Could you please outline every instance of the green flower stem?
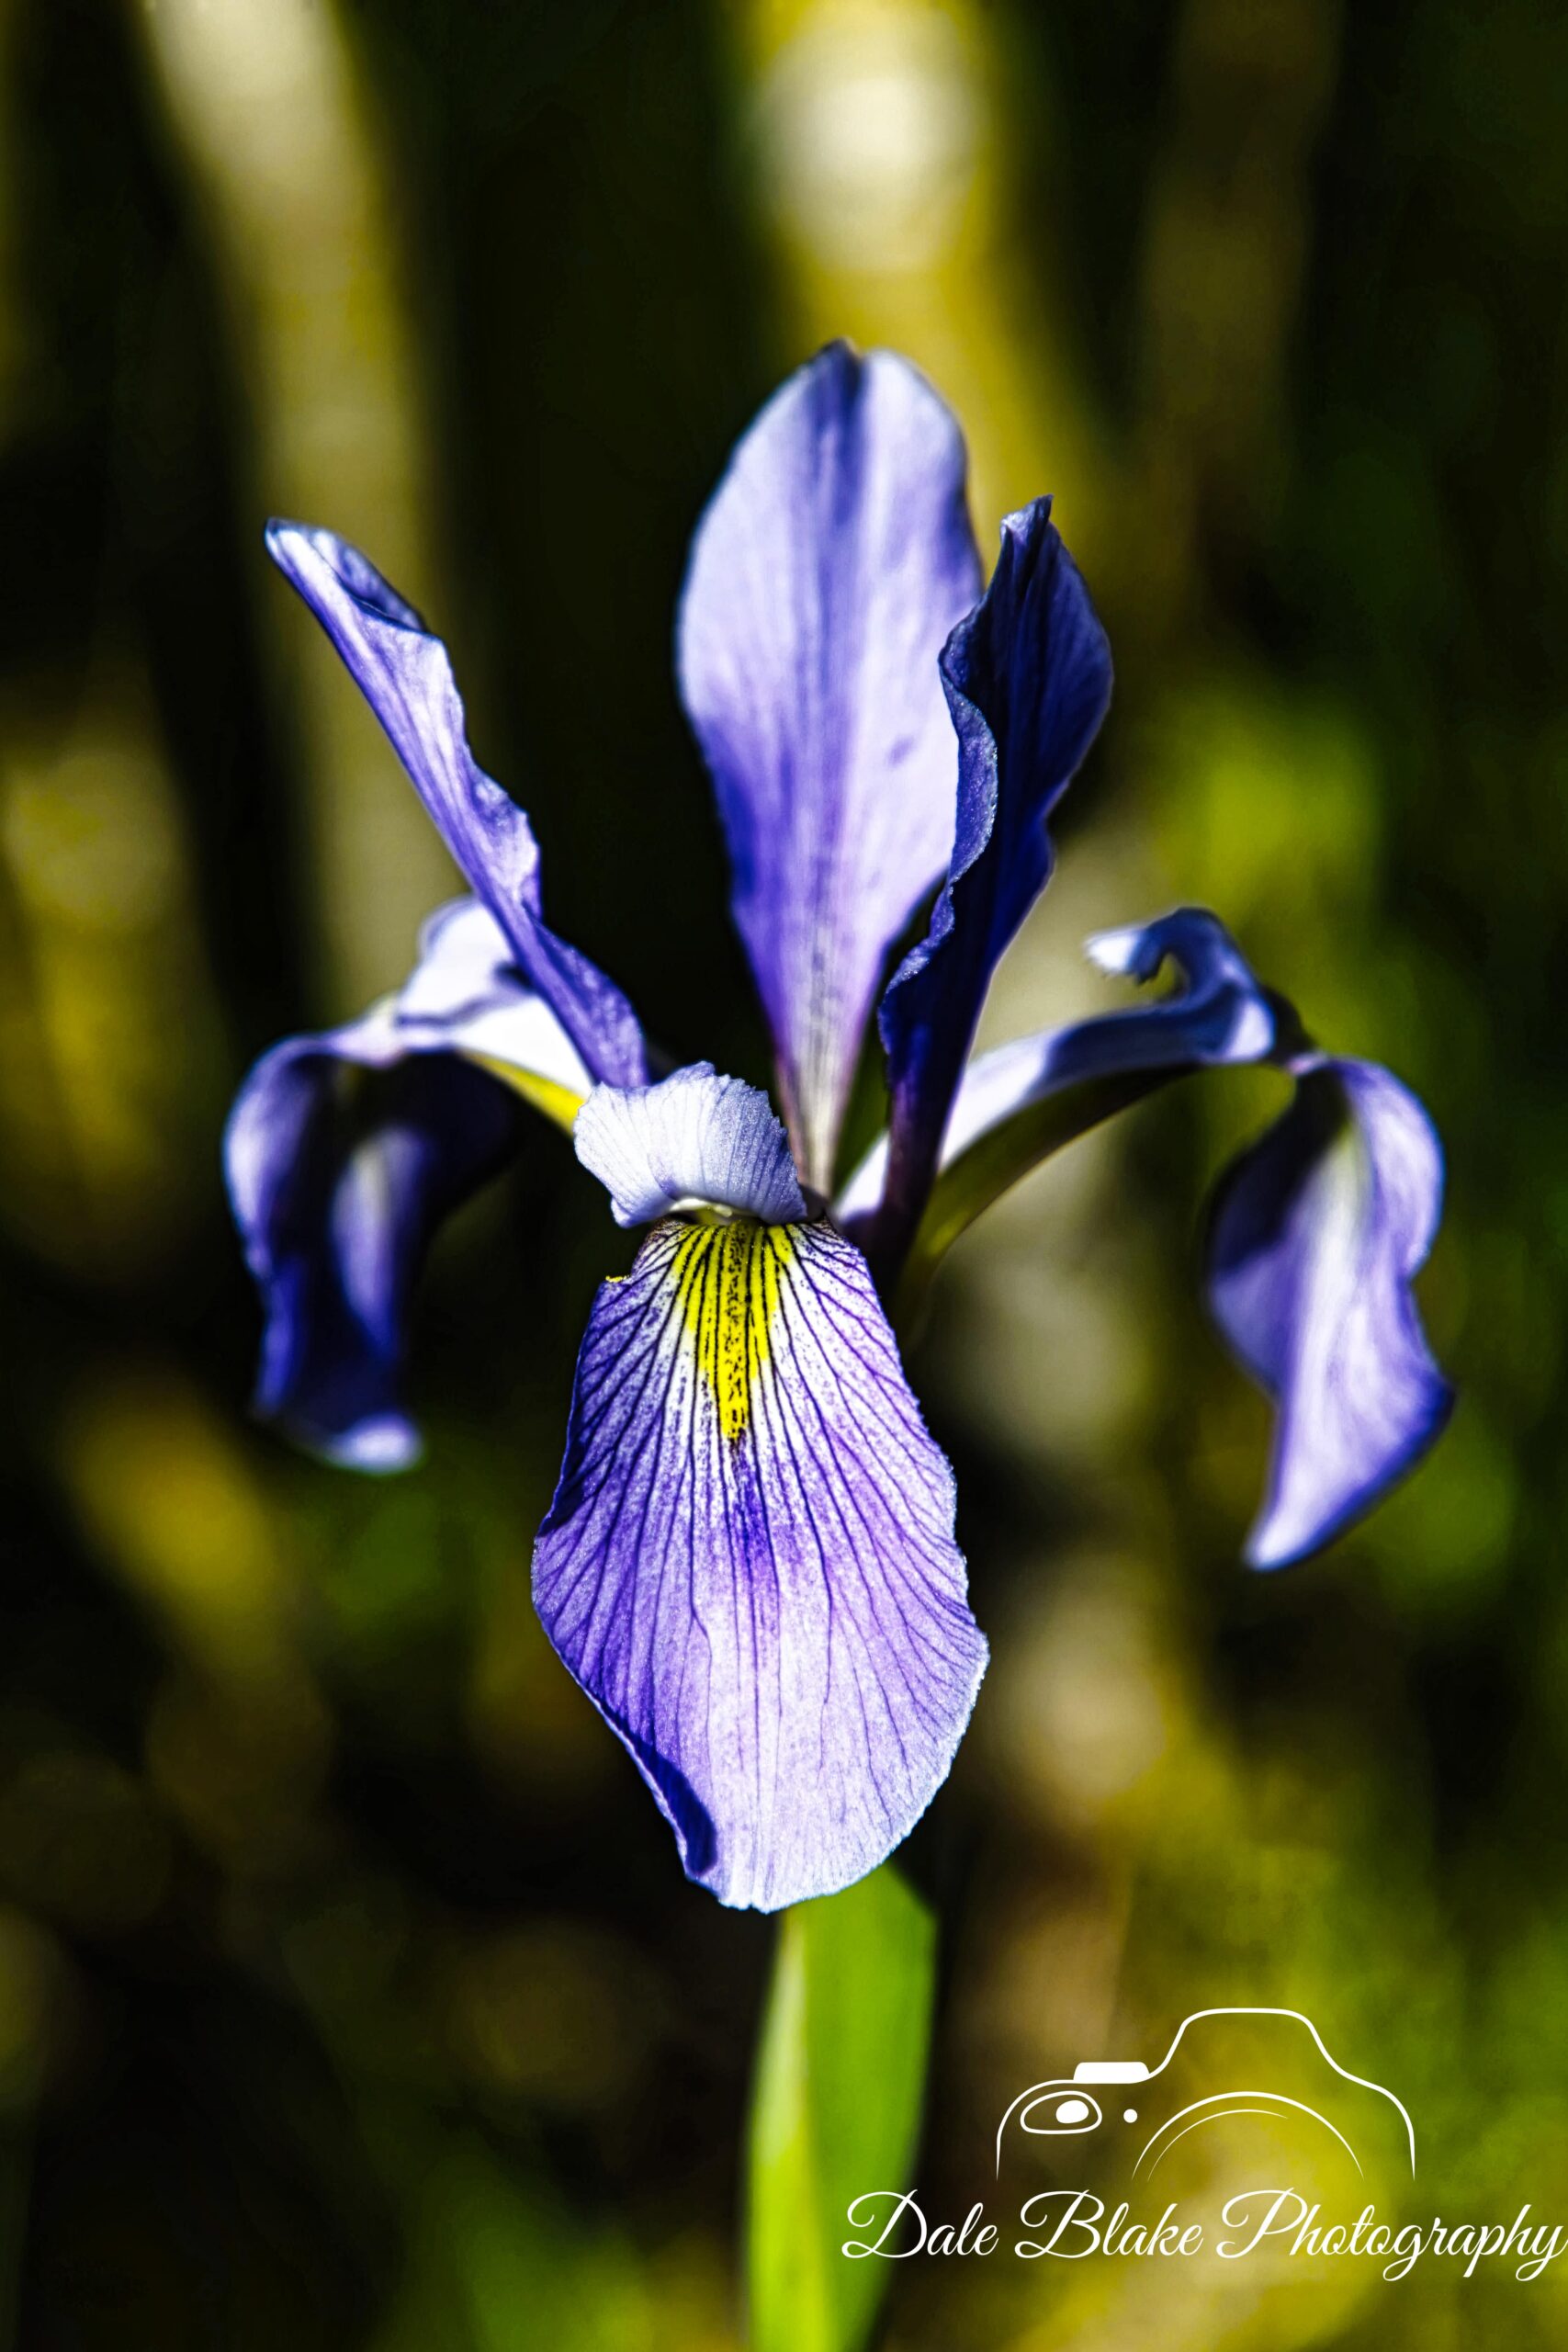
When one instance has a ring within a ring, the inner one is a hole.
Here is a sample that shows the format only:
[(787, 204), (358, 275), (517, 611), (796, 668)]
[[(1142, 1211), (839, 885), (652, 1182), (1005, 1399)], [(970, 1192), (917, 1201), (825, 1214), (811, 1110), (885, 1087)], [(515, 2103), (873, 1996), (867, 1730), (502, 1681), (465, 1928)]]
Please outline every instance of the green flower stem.
[(858, 2196), (908, 2186), (918, 2143), (933, 2013), (936, 1942), (935, 1918), (889, 1862), (839, 1894), (791, 1907), (781, 1919), (759, 2044), (750, 2120), (746, 2219), (749, 2334), (752, 2352), (856, 2352), (867, 2342), (888, 2277), (885, 2263), (844, 2257), (848, 2207)]

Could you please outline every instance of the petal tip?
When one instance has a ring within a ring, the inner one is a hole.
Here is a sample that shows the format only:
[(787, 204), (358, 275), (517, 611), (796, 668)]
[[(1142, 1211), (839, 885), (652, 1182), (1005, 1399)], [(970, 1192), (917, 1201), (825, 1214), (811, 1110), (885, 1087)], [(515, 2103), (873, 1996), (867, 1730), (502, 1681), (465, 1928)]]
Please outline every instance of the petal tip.
[(430, 634), (419, 610), (403, 597), (356, 545), (328, 528), (275, 517), (265, 526), (265, 542), (272, 560), (329, 626), (331, 614), (321, 610), (318, 598), (340, 592), (378, 620), (422, 637)]
[(417, 1466), (424, 1459), (424, 1442), (414, 1424), (400, 1413), (386, 1412), (367, 1418), (343, 1432), (329, 1432), (291, 1423), (286, 1416), (277, 1418), (277, 1425), (306, 1452), (326, 1464), (375, 1476), (393, 1476)]
[(1404, 1443), (1354, 1491), (1328, 1510), (1308, 1517), (1280, 1501), (1270, 1498), (1254, 1523), (1241, 1553), (1245, 1566), (1266, 1574), (1304, 1564), (1352, 1530), (1418, 1469), (1449, 1424), (1458, 1401), (1457, 1389), (1435, 1366), (1431, 1366), (1424, 1408), (1416, 1414)]

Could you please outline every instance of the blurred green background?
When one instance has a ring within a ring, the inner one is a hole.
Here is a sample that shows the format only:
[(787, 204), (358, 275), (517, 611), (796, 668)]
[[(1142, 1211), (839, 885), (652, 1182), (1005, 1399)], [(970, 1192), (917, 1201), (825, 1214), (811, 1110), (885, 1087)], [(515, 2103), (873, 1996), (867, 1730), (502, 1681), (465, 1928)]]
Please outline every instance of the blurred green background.
[[(1043, 1170), (954, 1253), (913, 1376), (960, 1474), (961, 1532), (996, 1661), (955, 1775), (907, 1859), (942, 1912), (943, 1984), (920, 2193), (948, 2217), (985, 2193), (997, 2117), (1021, 2088), (1090, 2055), (1157, 2055), (1184, 2013), (1220, 2001), (1291, 2005), (1411, 2109), (1434, 2211), (1568, 2220), (1568, 1601), (1558, 1573), (1568, 1144), (1560, 1006), (1568, 887), (1563, 273), (1568, 254), (1568, 18), (1541, 0), (0, 0), (0, 1227), (10, 1400), (0, 1429), (0, 2322), (18, 2346), (288, 2352), (716, 2352), (737, 2342), (738, 2144), (771, 1929), (689, 1887), (633, 1770), (545, 1646), (525, 1589), (591, 1289), (626, 1252), (554, 1131), (443, 1240), (423, 1299), (416, 1372), (428, 1466), (384, 1485), (314, 1468), (247, 1420), (256, 1317), (221, 1199), (218, 1135), (239, 1075), (276, 1035), (348, 1014), (397, 977), (451, 876), (372, 720), (261, 551), (265, 514), (292, 512), (355, 537), (449, 637), (479, 754), (534, 813), (555, 922), (617, 975), (671, 1050), (766, 1076), (705, 782), (672, 695), (669, 639), (687, 535), (735, 435), (783, 371), (833, 333), (908, 349), (958, 408), (972, 439), (976, 526), (1049, 488), (1117, 647), (1113, 719), (1064, 818), (1061, 874), (1003, 968), (987, 1032), (1000, 1036), (1111, 1001), (1077, 957), (1085, 932), (1208, 899), (1335, 1047), (1387, 1057), (1428, 1102), (1450, 1149), (1450, 1213), (1422, 1296), (1463, 1402), (1433, 1464), (1360, 1534), (1292, 1575), (1250, 1577), (1236, 1556), (1261, 1477), (1265, 1417), (1206, 1327), (1191, 1277), (1205, 1180), (1277, 1100), (1266, 1076), (1205, 1080)], [(1537, 2346), (1563, 2341), (1568, 2283), (1338, 2277), (1274, 2293), (1184, 2264), (1155, 2278), (1000, 2262), (901, 2266), (887, 2340), (916, 2347)]]

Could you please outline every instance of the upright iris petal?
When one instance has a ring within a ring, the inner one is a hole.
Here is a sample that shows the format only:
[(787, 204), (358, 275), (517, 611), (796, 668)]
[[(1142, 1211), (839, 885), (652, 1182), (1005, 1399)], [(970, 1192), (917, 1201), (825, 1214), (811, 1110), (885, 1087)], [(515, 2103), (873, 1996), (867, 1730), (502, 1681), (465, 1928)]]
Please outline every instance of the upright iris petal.
[(225, 1136), (226, 1170), (234, 1214), (266, 1314), (255, 1408), (327, 1458), (364, 1470), (399, 1470), (416, 1458), (420, 1443), (402, 1396), (408, 1302), (429, 1243), (441, 1220), (500, 1169), (517, 1144), (525, 1098), (569, 1126), (592, 1081), (551, 1010), (514, 973), (507, 944), (486, 910), (467, 900), (434, 917), (422, 934), (421, 963), (403, 991), (342, 1029), (281, 1043), (256, 1064), (238, 1095)]
[(979, 593), (979, 570), (964, 502), (964, 447), (950, 413), (913, 368), (889, 353), (858, 356), (836, 344), (789, 379), (745, 435), (696, 533), (677, 628), (681, 692), (714, 781), (734, 873), (733, 908), (772, 1028), (784, 1106), (805, 1182), (829, 1191), (839, 1127), (873, 999), (890, 947), (946, 862), (953, 833), (955, 753), (936, 667), (942, 642)]
[(925, 938), (905, 959), (884, 998), (880, 1020), (892, 1096), (890, 1158), (880, 1247), (896, 1256), (913, 1231), (934, 1169), (948, 1114), (995, 966), (1050, 875), (1053, 856), (1046, 821), (1089, 747), (1108, 707), (1111, 676), (1109, 647), (1081, 579), (1049, 518), (1050, 501), (1043, 499), (1004, 521), (998, 567), (979, 608), (955, 630), (942, 657), (942, 677), (960, 747), (957, 816), (950, 871)]
[(594, 1080), (637, 1085), (647, 1077), (640, 1026), (625, 997), (591, 962), (546, 926), (541, 912), (538, 852), (525, 814), (474, 761), (467, 741), (465, 718), (446, 647), (360, 551), (328, 531), (275, 520), (268, 527), (267, 544), (275, 560), (321, 622), (380, 722), (461, 872), (504, 932), (522, 974), (554, 1012)]
[(1307, 1054), (1292, 1065), (1299, 1083), (1292, 1106), (1235, 1165), (1217, 1193), (1209, 1238), (1208, 1284), (1215, 1317), (1235, 1352), (1276, 1401), (1276, 1426), (1265, 1506), (1248, 1538), (1247, 1557), (1260, 1568), (1284, 1565), (1322, 1545), (1371, 1503), (1428, 1448), (1447, 1420), (1453, 1397), (1427, 1345), (1410, 1287), (1433, 1242), (1442, 1202), (1442, 1158), (1430, 1121), (1416, 1098), (1386, 1071), (1370, 1063)]

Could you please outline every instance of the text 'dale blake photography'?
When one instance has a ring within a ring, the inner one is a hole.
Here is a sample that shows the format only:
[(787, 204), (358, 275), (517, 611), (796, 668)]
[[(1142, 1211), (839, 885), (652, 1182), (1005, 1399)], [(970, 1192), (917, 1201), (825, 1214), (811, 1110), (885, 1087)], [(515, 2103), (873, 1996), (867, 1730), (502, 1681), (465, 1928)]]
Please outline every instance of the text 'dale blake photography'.
[(0, 9), (0, 489), (11, 584), (0, 627), (0, 1270), (9, 1340), (0, 1656), (0, 2352), (1534, 2352), (1568, 2330), (1568, 1589), (1562, 1574), (1568, 1114), (1557, 1001), (1568, 864), (1568, 382), (1555, 355), (1568, 245), (1568, 18), (1541, 1), (1150, 0), (12, 0)]

